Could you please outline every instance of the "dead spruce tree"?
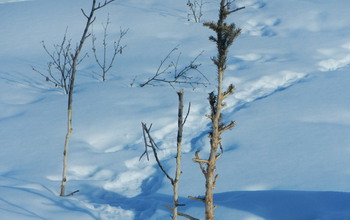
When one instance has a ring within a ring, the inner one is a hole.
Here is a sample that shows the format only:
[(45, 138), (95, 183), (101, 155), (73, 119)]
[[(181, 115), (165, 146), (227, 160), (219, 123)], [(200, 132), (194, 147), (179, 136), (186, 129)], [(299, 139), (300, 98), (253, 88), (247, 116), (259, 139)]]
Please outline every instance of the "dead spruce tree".
[(203, 174), (204, 174), (206, 191), (204, 199), (199, 199), (205, 203), (205, 220), (214, 220), (214, 211), (216, 207), (214, 204), (213, 192), (218, 178), (218, 174), (216, 174), (216, 166), (217, 160), (222, 156), (222, 150), (219, 153), (219, 149), (222, 149), (221, 140), (222, 142), (221, 134), (225, 131), (232, 128), (236, 124), (232, 121), (229, 123), (222, 122), (222, 110), (225, 106), (224, 99), (234, 92), (234, 87), (232, 84), (224, 91), (223, 87), (224, 73), (226, 69), (227, 55), (229, 51), (229, 48), (232, 44), (234, 40), (240, 33), (242, 29), (236, 28), (235, 23), (228, 24), (225, 22), (228, 15), (229, 15), (243, 8), (231, 10), (230, 7), (233, 1), (227, 0), (221, 0), (220, 4), (219, 17), (217, 22), (208, 22), (203, 24), (215, 32), (217, 36), (210, 36), (210, 40), (216, 43), (217, 47), (217, 56), (211, 59), (217, 68), (217, 91), (215, 95), (214, 91), (210, 93), (208, 99), (211, 110), (211, 114), (207, 116), (211, 121), (211, 131), (209, 132), (210, 146), (210, 152), (208, 160), (199, 158), (199, 152), (197, 151), (193, 160), (198, 163)]
[(89, 29), (92, 24), (96, 19), (95, 14), (96, 11), (115, 1), (116, 0), (110, 0), (98, 3), (96, 0), (92, 0), (92, 3), (90, 11), (88, 14), (82, 9), (81, 10), (83, 14), (86, 19), (86, 24), (82, 35), (80, 41), (77, 46), (74, 52), (70, 54), (72, 61), (71, 68), (71, 72), (69, 80), (68, 101), (68, 117), (67, 132), (65, 140), (64, 150), (63, 157), (63, 169), (60, 196), (68, 196), (72, 195), (78, 191), (66, 195), (65, 190), (66, 192), (67, 172), (67, 161), (68, 151), (70, 136), (73, 130), (72, 125), (72, 111), (73, 97), (75, 77), (77, 70), (77, 66), (79, 62), (79, 56), (86, 40), (90, 36)]

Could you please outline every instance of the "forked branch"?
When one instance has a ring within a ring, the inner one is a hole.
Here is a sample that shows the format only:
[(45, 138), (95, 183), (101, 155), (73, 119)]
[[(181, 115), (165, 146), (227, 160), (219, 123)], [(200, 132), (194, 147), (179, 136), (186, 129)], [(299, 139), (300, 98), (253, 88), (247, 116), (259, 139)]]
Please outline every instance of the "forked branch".
[(125, 50), (126, 45), (121, 45), (121, 42), (124, 37), (127, 33), (128, 29), (124, 30), (120, 29), (120, 34), (118, 40), (114, 41), (113, 46), (113, 52), (109, 59), (107, 54), (108, 46), (107, 38), (108, 34), (108, 28), (111, 22), (109, 16), (108, 16), (106, 24), (102, 24), (103, 28), (103, 38), (102, 42), (103, 50), (103, 54), (101, 58), (97, 55), (96, 42), (97, 38), (93, 31), (92, 32), (92, 49), (96, 63), (100, 68), (102, 73), (98, 73), (94, 72), (94, 73), (102, 78), (102, 81), (106, 81), (106, 76), (107, 72), (109, 72), (113, 65), (118, 54), (122, 55), (124, 48)]
[(148, 128), (146, 124), (142, 122), (142, 128), (144, 137), (145, 145), (145, 152), (141, 155), (140, 160), (145, 154), (147, 155), (147, 159), (149, 160), (148, 153), (148, 148), (151, 148), (153, 152), (154, 156), (159, 167), (166, 176), (170, 181), (172, 185), (174, 184), (174, 180), (167, 172), (162, 165), (160, 161), (157, 153), (157, 149), (159, 149), (157, 145), (153, 139), (150, 133), (152, 125), (151, 124)]
[[(191, 220), (200, 220), (198, 219), (193, 217), (187, 214), (180, 212), (178, 212), (178, 215), (188, 219)], [(170, 210), (172, 211), (175, 209), (171, 207), (166, 205), (165, 207)]]
[(145, 152), (141, 155), (140, 160), (145, 154), (149, 160), (148, 148), (152, 149), (153, 153), (159, 167), (166, 176), (170, 181), (173, 187), (173, 208), (167, 207), (173, 211), (173, 215), (172, 220), (177, 220), (178, 215), (192, 219), (196, 219), (192, 217), (183, 213), (178, 213), (178, 207), (184, 205), (179, 203), (178, 194), (179, 183), (180, 177), (182, 173), (181, 168), (182, 148), (182, 144), (183, 128), (190, 112), (190, 103), (189, 105), (187, 113), (184, 120), (183, 99), (184, 90), (182, 88), (177, 94), (179, 99), (178, 112), (178, 126), (176, 146), (176, 165), (175, 176), (173, 179), (164, 168), (161, 163), (158, 157), (157, 152), (158, 147), (152, 137), (150, 132), (152, 125), (148, 127), (145, 123), (142, 123), (143, 137), (145, 145)]
[(204, 160), (199, 158), (199, 151), (196, 151), (195, 154), (195, 158), (191, 160), (193, 160), (193, 161), (198, 163), (203, 174), (205, 176), (207, 175), (206, 168), (205, 170), (204, 164), (208, 164), (209, 162), (208, 160)]
[(198, 58), (202, 55), (203, 51), (199, 54), (187, 65), (179, 69), (179, 62), (181, 54), (180, 52), (175, 61), (171, 60), (171, 56), (178, 50), (178, 47), (175, 47), (167, 54), (165, 58), (161, 60), (160, 64), (157, 69), (155, 74), (151, 77), (146, 80), (146, 82), (140, 84), (140, 87), (143, 87), (147, 85), (154, 86), (159, 86), (165, 83), (169, 85), (174, 88), (174, 84), (189, 85), (193, 88), (200, 85), (205, 86), (209, 84), (209, 80), (207, 78), (198, 68), (202, 65), (197, 63)]
[(203, 0), (188, 0), (187, 5), (189, 7), (190, 13), (188, 13), (188, 21), (192, 20), (189, 18), (192, 17), (194, 21), (194, 22), (198, 23), (201, 22), (201, 19), (203, 15), (202, 10), (204, 4)]

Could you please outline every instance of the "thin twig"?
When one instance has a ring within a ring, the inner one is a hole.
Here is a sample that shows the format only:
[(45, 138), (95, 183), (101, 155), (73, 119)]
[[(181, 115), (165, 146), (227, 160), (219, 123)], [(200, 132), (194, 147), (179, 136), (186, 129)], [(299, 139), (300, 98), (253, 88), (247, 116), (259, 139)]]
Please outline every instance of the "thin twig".
[(191, 107), (191, 102), (189, 102), (188, 110), (186, 114), (185, 118), (182, 124), (183, 126), (185, 124), (189, 115)]
[[(209, 84), (208, 78), (199, 70), (200, 64), (196, 64), (197, 59), (202, 55), (203, 51), (196, 56), (188, 65), (179, 70), (178, 65), (181, 52), (178, 56), (175, 62), (170, 60), (171, 55), (179, 48), (175, 47), (167, 54), (165, 58), (161, 60), (160, 64), (157, 69), (156, 73), (145, 82), (138, 85), (141, 87), (148, 85), (153, 86), (158, 86), (162, 84), (167, 84), (174, 88), (175, 83), (176, 84), (189, 85), (193, 88), (200, 85), (205, 86)], [(197, 74), (194, 73), (190, 74), (190, 72), (196, 72)]]
[(148, 138), (148, 144), (147, 142), (145, 143), (146, 147), (151, 147), (153, 151), (154, 155), (154, 156), (159, 167), (166, 176), (170, 181), (173, 186), (174, 183), (174, 179), (170, 177), (170, 176), (166, 171), (162, 165), (159, 159), (157, 152), (158, 147), (151, 136), (150, 131), (151, 127), (149, 128), (146, 127), (148, 126), (144, 123), (142, 123), (142, 126), (143, 130), (146, 134)]
[(65, 197), (73, 196), (75, 194), (79, 192), (79, 190), (77, 190), (75, 191), (70, 193), (64, 196)]
[(107, 59), (107, 43), (108, 29), (110, 22), (111, 24), (110, 20), (109, 15), (108, 15), (106, 24), (102, 24), (103, 28), (103, 38), (102, 42), (103, 48), (103, 55), (101, 59), (99, 58), (97, 54), (96, 43), (96, 36), (92, 29), (92, 49), (94, 56), (96, 62), (100, 68), (102, 73), (101, 74), (94, 72), (96, 74), (102, 78), (102, 82), (106, 80), (106, 75), (112, 67), (118, 54), (122, 54), (124, 49), (125, 49), (126, 45), (121, 46), (121, 41), (123, 37), (127, 34), (128, 30), (129, 29), (125, 30), (120, 29), (120, 35), (118, 40), (114, 41), (113, 52), (108, 62)]
[(205, 199), (204, 198), (200, 198), (196, 197), (188, 196), (189, 199), (195, 200), (203, 202), (205, 202)]
[(204, 167), (204, 163), (205, 163), (209, 162), (207, 160), (203, 161), (200, 161), (199, 155), (199, 151), (196, 151), (195, 154), (195, 158), (193, 160), (198, 163), (203, 174), (205, 177), (207, 174), (207, 173)]
[[(191, 220), (200, 220), (198, 219), (193, 217), (187, 214), (180, 212), (178, 212), (178, 215)], [(174, 208), (173, 208), (169, 206), (165, 205), (166, 208), (172, 211), (173, 211)]]

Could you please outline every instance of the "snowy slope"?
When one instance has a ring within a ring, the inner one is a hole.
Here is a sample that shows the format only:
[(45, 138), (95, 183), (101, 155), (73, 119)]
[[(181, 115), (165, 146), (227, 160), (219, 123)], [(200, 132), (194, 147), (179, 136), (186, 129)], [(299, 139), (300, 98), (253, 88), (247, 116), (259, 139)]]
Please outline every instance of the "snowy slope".
[[(0, 144), (2, 151), (0, 155), (0, 219), (85, 219), (136, 219), (169, 219), (171, 214), (163, 207), (171, 204), (171, 186), (152, 160), (138, 160), (144, 149), (140, 122), (153, 123), (153, 134), (161, 149), (159, 154), (167, 170), (173, 173), (177, 120), (177, 91), (167, 86), (138, 88), (137, 83), (143, 82), (157, 69), (161, 60), (177, 45), (181, 53), (180, 64), (185, 66), (202, 51), (200, 58), (201, 70), (211, 80), (215, 80), (215, 70), (210, 59), (215, 53), (215, 46), (207, 39), (212, 32), (200, 24), (187, 20), (186, 0), (117, 1), (97, 13), (94, 31), (101, 40), (103, 30), (101, 24), (105, 21), (109, 12), (111, 20), (110, 41), (119, 36), (119, 28), (130, 28), (124, 42), (127, 46), (122, 55), (118, 57), (107, 82), (100, 82), (91, 74), (98, 69), (91, 55), (79, 66), (74, 99), (73, 132), (70, 146), (67, 191), (81, 190), (71, 198), (58, 198), (61, 174), (63, 145), (66, 128), (66, 97), (61, 90), (51, 87), (36, 73), (32, 71), (32, 66), (45, 72), (48, 59), (41, 45), (42, 40), (49, 47), (60, 42), (68, 26), (68, 36), (74, 42), (79, 39), (85, 21), (79, 8), (89, 9), (89, 0), (30, 0), (26, 1), (0, 0)], [(224, 155), (219, 159), (218, 170), (220, 176), (216, 189), (217, 219), (260, 220), (350, 220), (350, 159), (350, 95), (348, 91), (350, 54), (350, 28), (349, 1), (293, 0), (278, 1), (266, 0), (237, 0), (237, 6), (247, 6), (229, 18), (244, 30), (235, 42), (230, 53), (226, 81), (227, 85), (233, 83), (238, 89), (228, 100), (224, 118), (237, 121), (237, 126), (224, 135)], [(204, 179), (197, 164), (191, 162), (195, 151), (200, 149), (203, 156), (208, 152), (208, 120), (203, 116), (208, 113), (207, 94), (215, 88), (213, 84), (205, 88), (185, 89), (185, 102), (192, 102), (192, 108), (184, 132), (183, 174), (180, 181), (180, 202), (187, 204), (181, 210), (203, 220), (203, 204), (190, 200), (186, 196), (204, 195)], [(203, 8), (203, 21), (217, 19), (217, 1), (208, 1)], [(84, 52), (91, 52), (91, 43), (88, 39)], [(171, 57), (176, 60), (178, 54)]]

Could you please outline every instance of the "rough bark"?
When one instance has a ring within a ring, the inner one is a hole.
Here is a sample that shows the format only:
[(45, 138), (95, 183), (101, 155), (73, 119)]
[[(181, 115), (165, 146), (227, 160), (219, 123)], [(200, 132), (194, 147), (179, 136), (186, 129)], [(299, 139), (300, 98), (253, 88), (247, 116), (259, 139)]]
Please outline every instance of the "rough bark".
[(181, 160), (182, 148), (181, 150), (182, 144), (182, 138), (184, 121), (183, 120), (183, 90), (180, 90), (180, 92), (177, 92), (179, 100), (178, 113), (178, 125), (177, 142), (177, 146), (176, 165), (176, 169), (174, 182), (173, 187), (173, 218), (171, 219), (176, 220), (178, 217), (178, 186), (181, 173)]

